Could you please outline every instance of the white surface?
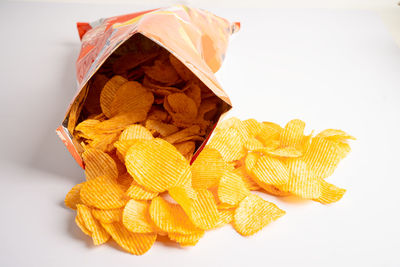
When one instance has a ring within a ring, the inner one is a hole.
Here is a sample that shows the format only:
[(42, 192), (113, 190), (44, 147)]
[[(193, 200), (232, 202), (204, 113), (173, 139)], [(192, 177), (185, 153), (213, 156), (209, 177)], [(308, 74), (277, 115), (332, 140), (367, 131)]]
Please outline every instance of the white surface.
[(242, 238), (230, 227), (208, 232), (195, 248), (181, 249), (157, 243), (146, 255), (138, 257), (122, 252), (111, 245), (96, 247), (73, 225), (74, 213), (63, 206), (63, 197), (75, 183), (83, 180), (83, 174), (54, 132), (63, 117), (66, 107), (75, 91), (74, 62), (80, 48), (74, 22), (79, 21), (90, 21), (99, 17), (131, 12), (144, 8), (136, 6), (94, 6), (74, 4), (2, 4), (0, 6), (0, 33), (2, 37), (0, 56), (0, 116), (1, 120), (0, 143), (0, 208), (2, 215), (0, 223), (0, 266), (123, 266), (219, 266), (399, 266), (400, 236), (399, 193), (400, 179), (398, 169), (399, 162), (400, 76), (400, 50), (391, 39), (378, 17), (370, 12), (293, 9), (252, 10), (248, 9), (211, 9), (217, 14), (242, 23), (242, 30), (233, 37), (223, 67), (218, 74), (218, 78), (231, 97), (235, 107), (231, 114), (243, 118), (254, 117), (283, 124), (294, 117), (307, 121), (307, 129), (340, 128), (359, 138), (353, 145), (353, 151), (341, 164), (329, 181), (348, 190), (341, 202), (328, 206), (306, 201), (282, 201), (270, 196), (264, 196), (287, 211), (287, 215), (252, 237)]

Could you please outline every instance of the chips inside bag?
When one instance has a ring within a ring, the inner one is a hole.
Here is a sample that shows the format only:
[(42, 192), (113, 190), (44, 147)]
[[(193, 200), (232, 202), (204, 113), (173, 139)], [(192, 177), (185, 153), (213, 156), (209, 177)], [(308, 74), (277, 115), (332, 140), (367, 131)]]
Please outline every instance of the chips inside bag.
[[(95, 148), (107, 153), (114, 153), (115, 149), (112, 145), (127, 126), (134, 124), (151, 125), (149, 129), (155, 137), (159, 137), (174, 141), (187, 159), (195, 160), (218, 121), (232, 106), (229, 98), (216, 79), (214, 74), (220, 67), (225, 56), (230, 35), (239, 30), (240, 24), (230, 22), (207, 11), (182, 5), (174, 6), (101, 19), (92, 23), (77, 23), (81, 46), (81, 50), (76, 63), (78, 90), (69, 107), (61, 126), (56, 131), (78, 164), (85, 167), (81, 155), (86, 147)], [(117, 152), (117, 156), (123, 161), (123, 154)], [(187, 142), (184, 148), (180, 144)]]

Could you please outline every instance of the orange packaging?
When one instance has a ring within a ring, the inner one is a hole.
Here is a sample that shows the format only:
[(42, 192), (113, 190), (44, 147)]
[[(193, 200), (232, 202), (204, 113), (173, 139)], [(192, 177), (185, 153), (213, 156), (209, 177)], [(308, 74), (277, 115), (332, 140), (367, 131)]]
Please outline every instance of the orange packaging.
[[(83, 119), (82, 109), (88, 97), (90, 85), (93, 81), (92, 77), (107, 64), (122, 45), (133, 38), (145, 39), (165, 49), (187, 67), (197, 78), (201, 83), (220, 99), (223, 104), (218, 111), (217, 120), (227, 112), (232, 106), (229, 98), (216, 79), (214, 74), (220, 67), (224, 58), (230, 35), (239, 30), (240, 23), (231, 23), (225, 19), (200, 9), (179, 5), (102, 19), (92, 23), (77, 23), (78, 30), (81, 41), (81, 50), (76, 63), (78, 88), (77, 92), (70, 105), (61, 126), (57, 128), (56, 132), (79, 165), (84, 167), (81, 155), (84, 150), (73, 134), (74, 128)], [(207, 141), (217, 122), (215, 122), (207, 133), (204, 142), (197, 148), (192, 160), (193, 161), (202, 149)]]

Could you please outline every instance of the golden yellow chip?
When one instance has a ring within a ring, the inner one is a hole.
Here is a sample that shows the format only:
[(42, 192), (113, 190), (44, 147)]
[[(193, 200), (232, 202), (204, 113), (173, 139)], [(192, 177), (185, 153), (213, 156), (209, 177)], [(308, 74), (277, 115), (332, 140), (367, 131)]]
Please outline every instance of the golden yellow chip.
[(227, 224), (230, 224), (233, 220), (234, 215), (235, 211), (235, 208), (230, 208), (228, 209), (219, 209), (220, 219), (219, 223), (218, 223), (217, 227), (221, 227)]
[(270, 122), (263, 122), (261, 126), (262, 126), (262, 130), (256, 135), (256, 138), (262, 142), (265, 146), (268, 146), (271, 142), (272, 140), (277, 139), (278, 139), (281, 133), (282, 129), (280, 126), (274, 123)]
[(238, 205), (239, 202), (248, 195), (251, 193), (246, 187), (241, 177), (238, 175), (230, 171), (226, 171), (220, 179), (218, 189), (218, 197), (221, 202), (234, 206)]
[(115, 242), (125, 250), (132, 254), (137, 255), (141, 255), (147, 252), (152, 246), (157, 238), (157, 234), (151, 233), (145, 233), (147, 234), (139, 233), (135, 233), (131, 232), (127, 229), (124, 226), (121, 222), (117, 222), (112, 224), (102, 223), (102, 225), (105, 229), (112, 237)]
[(168, 233), (176, 233), (188, 235), (198, 233), (202, 231), (202, 230), (198, 228), (191, 222), (186, 214), (180, 205), (176, 204), (172, 204), (168, 202), (161, 197), (155, 197), (151, 202), (149, 209), (150, 217), (157, 227), (164, 231)]
[(350, 139), (355, 140), (356, 138), (352, 136), (341, 130), (333, 129), (326, 129), (318, 134), (316, 137), (326, 138), (335, 141), (337, 141)]
[[(286, 191), (284, 191), (280, 189), (275, 186), (271, 185), (263, 185), (262, 189), (267, 193), (271, 195), (283, 197), (283, 196), (287, 196), (291, 195), (291, 193)], [(286, 185), (282, 186), (285, 187)]]
[(273, 185), (278, 187), (287, 184), (289, 177), (289, 173), (286, 166), (282, 162), (277, 159), (267, 155), (264, 155), (258, 159), (255, 165), (251, 170), (250, 174), (254, 181), (262, 187), (266, 185)]
[(98, 220), (103, 223), (110, 223), (117, 222), (121, 221), (122, 217), (123, 208), (111, 209), (94, 209), (96, 208), (92, 209), (92, 215)]
[(111, 116), (114, 116), (118, 114), (133, 112), (139, 112), (143, 111), (147, 114), (151, 107), (154, 101), (153, 93), (144, 87), (140, 83), (133, 81), (128, 81), (121, 86), (117, 91), (114, 99), (111, 104)]
[(126, 205), (123, 211), (122, 221), (124, 226), (130, 231), (136, 233), (154, 233), (155, 231), (153, 224), (150, 217), (149, 210), (149, 203), (144, 201), (139, 201), (131, 199)]
[(158, 196), (158, 193), (156, 192), (152, 192), (147, 190), (143, 187), (138, 184), (133, 180), (129, 187), (125, 193), (128, 197), (137, 200), (150, 200)]
[(150, 131), (141, 125), (137, 124), (136, 124), (128, 126), (124, 131), (123, 131), (119, 137), (119, 141), (135, 140), (140, 139), (150, 140), (153, 139), (153, 136)]
[(189, 163), (187, 161), (179, 152), (175, 147), (166, 141), (158, 138), (151, 140), (144, 140), (140, 141), (129, 149), (125, 157), (125, 162), (129, 173), (136, 182), (148, 190), (154, 192), (163, 192), (169, 189), (170, 187), (178, 185), (189, 184), (191, 176)]
[(281, 133), (280, 137), (280, 141), (281, 147), (285, 147), (290, 146), (295, 147), (301, 142), (304, 135), (303, 132), (304, 134), (305, 123), (299, 119), (295, 119), (288, 122), (285, 127)]
[(180, 244), (180, 246), (184, 247), (188, 246), (192, 246), (196, 245), (201, 238), (204, 234), (204, 231), (201, 232), (188, 235), (181, 234), (177, 233), (168, 233), (168, 236), (171, 240), (176, 242)]
[(95, 207), (99, 209), (113, 209), (123, 207), (127, 201), (124, 194), (124, 191), (122, 190), (117, 182), (105, 176), (99, 176), (84, 183), (81, 189), (80, 194), (81, 199), (83, 203), (89, 206)]
[(168, 190), (169, 195), (182, 207), (186, 214), (190, 216), (191, 210), (192, 212), (193, 202), (197, 200), (198, 194), (190, 185), (187, 185), (183, 186), (177, 186), (173, 187)]
[(207, 147), (203, 149), (194, 162), (191, 167), (192, 171), (192, 186), (197, 189), (206, 189), (218, 184), (219, 179), (223, 174), (227, 166), (223, 159), (221, 155), (217, 150), (212, 148)]
[(191, 211), (188, 215), (193, 224), (199, 228), (204, 230), (208, 230), (214, 228), (218, 225), (220, 219), (218, 210), (215, 201), (214, 197), (212, 193), (206, 189), (200, 189), (196, 191), (198, 192), (197, 197), (193, 202), (191, 209)]
[(226, 162), (230, 162), (241, 159), (245, 155), (244, 142), (242, 137), (236, 129), (230, 128), (222, 129), (215, 134), (208, 144), (208, 148), (213, 148), (219, 151), (222, 157)]
[(110, 118), (112, 116), (111, 109), (111, 104), (113, 101), (118, 90), (124, 83), (128, 82), (128, 80), (121, 76), (117, 75), (115, 75), (107, 82), (101, 92), (100, 97), (100, 104), (102, 111), (106, 116)]
[(181, 142), (186, 141), (185, 138), (198, 134), (200, 132), (200, 128), (198, 125), (194, 125), (192, 126), (174, 133), (164, 138), (166, 141), (172, 144)]
[(129, 140), (119, 141), (114, 142), (114, 146), (117, 150), (117, 154), (120, 160), (125, 161), (125, 156), (130, 147), (131, 147), (137, 143), (138, 139), (134, 140)]
[(161, 121), (155, 120), (147, 119), (145, 124), (146, 128), (150, 130), (153, 134), (160, 135), (163, 137), (169, 136), (179, 131), (179, 128), (176, 126), (172, 124), (165, 123)]
[(76, 135), (82, 138), (89, 139), (94, 139), (99, 134), (97, 130), (96, 132), (95, 126), (99, 124), (100, 122), (99, 120), (93, 119), (86, 119), (78, 124), (75, 128), (75, 131)]
[(69, 208), (72, 209), (76, 209), (76, 205), (78, 204), (82, 204), (80, 197), (80, 191), (83, 184), (84, 183), (80, 183), (80, 184), (75, 185), (67, 194), (64, 200), (65, 205)]
[(113, 144), (118, 138), (119, 133), (117, 132), (118, 133), (113, 133), (99, 134), (92, 140), (88, 140), (88, 148), (92, 148), (105, 152), (110, 152), (114, 150), (114, 148)]
[(116, 164), (112, 157), (100, 150), (92, 148), (88, 148), (82, 155), (83, 160), (85, 164), (85, 168), (86, 180), (90, 180), (100, 176), (105, 176), (111, 179), (116, 179), (118, 176), (118, 172)]
[(93, 240), (94, 245), (99, 245), (104, 243), (107, 242), (110, 237), (110, 236), (101, 225), (93, 216), (91, 212), (91, 209), (84, 205), (78, 203), (77, 208), (77, 216), (79, 216), (84, 224), (86, 229), (91, 232), (91, 236)]
[(249, 137), (244, 143), (244, 147), (249, 151), (263, 151), (264, 149), (265, 148), (263, 143), (254, 137)]
[(232, 117), (230, 118), (219, 122), (216, 129), (215, 130), (216, 132), (223, 129), (232, 128), (236, 128), (241, 124), (241, 120), (235, 117)]
[(82, 215), (81, 214), (77, 214), (75, 218), (75, 222), (78, 227), (80, 228), (83, 233), (91, 237), (92, 235), (92, 233), (86, 228), (85, 223), (82, 218)]
[(255, 182), (254, 182), (250, 175), (247, 173), (246, 168), (245, 166), (241, 166), (233, 170), (233, 173), (240, 176), (243, 181), (243, 182), (247, 189), (252, 191), (255, 190), (259, 190), (262, 188)]
[(253, 152), (251, 152), (247, 154), (245, 158), (245, 168), (247, 173), (250, 174), (252, 170), (255, 166), (258, 160), (261, 156), (260, 154)]
[(283, 147), (285, 148), (280, 148), (270, 151), (269, 150), (266, 154), (270, 155), (271, 156), (287, 158), (295, 158), (300, 157), (303, 155), (302, 151), (300, 151), (297, 149), (293, 147)]
[(287, 184), (282, 187), (283, 191), (287, 191), (293, 193), (293, 194), (305, 199), (313, 199), (317, 198), (321, 195), (320, 184), (319, 179), (315, 176), (313, 172), (302, 159), (289, 159), (285, 162), (288, 168), (290, 178)]
[(320, 182), (320, 186), (321, 194), (318, 198), (314, 199), (314, 200), (319, 202), (323, 204), (328, 204), (336, 202), (340, 200), (343, 196), (346, 191), (345, 189), (340, 188), (321, 179)]
[(235, 125), (233, 128), (237, 129), (244, 140), (245, 141), (246, 141), (250, 138), (253, 138), (260, 133), (263, 129), (263, 125), (254, 119), (249, 119), (242, 121), (243, 122), (237, 124), (235, 128)]
[(164, 101), (164, 107), (171, 116), (173, 120), (179, 122), (190, 123), (196, 119), (198, 112), (197, 106), (193, 99), (192, 99), (183, 93), (175, 93), (167, 96)]
[(240, 202), (234, 213), (233, 226), (237, 232), (244, 236), (248, 236), (253, 234), (257, 232), (267, 225), (271, 222), (279, 218), (285, 214), (285, 212), (272, 203), (267, 201), (256, 195), (250, 194)]

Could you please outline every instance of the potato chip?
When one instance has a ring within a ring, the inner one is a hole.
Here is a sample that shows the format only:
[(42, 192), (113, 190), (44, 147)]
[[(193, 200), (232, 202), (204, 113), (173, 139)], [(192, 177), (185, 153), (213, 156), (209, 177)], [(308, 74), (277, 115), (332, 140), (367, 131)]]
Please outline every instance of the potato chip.
[(198, 193), (190, 186), (188, 185), (184, 185), (186, 186), (177, 186), (173, 187), (168, 190), (169, 195), (179, 204), (189, 216), (192, 211), (192, 209), (194, 201), (196, 201), (198, 197)]
[(93, 240), (94, 245), (100, 245), (108, 241), (110, 237), (110, 236), (101, 225), (93, 216), (91, 212), (91, 209), (84, 205), (78, 203), (77, 208), (77, 216), (79, 216), (84, 224), (86, 229), (91, 233), (91, 236)]
[(264, 155), (258, 159), (256, 165), (252, 169), (250, 174), (254, 181), (262, 187), (266, 185), (273, 185), (278, 187), (287, 184), (289, 177), (289, 173), (285, 165), (277, 159), (266, 155)]
[(94, 139), (99, 134), (98, 131), (95, 130), (95, 126), (100, 123), (100, 121), (95, 119), (86, 119), (78, 124), (75, 128), (75, 134), (80, 137), (82, 138), (89, 139)]
[(137, 255), (141, 255), (147, 252), (152, 246), (157, 238), (157, 234), (151, 233), (145, 233), (147, 234), (139, 233), (135, 233), (131, 232), (127, 229), (124, 226), (121, 222), (117, 222), (112, 224), (102, 223), (102, 225), (105, 229), (112, 237), (115, 242), (125, 250), (132, 254)]
[(233, 128), (237, 129), (239, 133), (242, 137), (244, 141), (245, 141), (250, 138), (252, 138), (259, 134), (263, 129), (263, 125), (254, 119), (246, 119), (248, 120), (240, 121), (242, 122), (236, 124)]
[(111, 109), (111, 104), (113, 101), (119, 88), (125, 83), (129, 81), (122, 76), (116, 75), (109, 80), (107, 82), (101, 92), (100, 97), (100, 104), (102, 112), (108, 117), (110, 118), (112, 116)]
[(204, 236), (204, 231), (201, 232), (187, 235), (176, 233), (168, 233), (168, 236), (171, 240), (176, 242), (180, 244), (180, 246), (184, 247), (189, 246), (193, 246), (197, 244), (200, 239)]
[(116, 164), (118, 174), (118, 178), (119, 177), (125, 174), (127, 171), (123, 160), (120, 159), (118, 155), (116, 150), (107, 154), (113, 159)]
[[(114, 146), (117, 150), (117, 154), (120, 160), (126, 161), (125, 160), (125, 156), (130, 147), (131, 147), (140, 141), (140, 140), (136, 139), (132, 139), (130, 140), (118, 141), (114, 142)], [(142, 140), (144, 139), (140, 139)]]
[(322, 179), (318, 182), (320, 182), (320, 187), (321, 193), (319, 197), (315, 199), (314, 200), (319, 202), (323, 204), (330, 204), (339, 201), (343, 196), (346, 191), (347, 190), (338, 187), (325, 181), (325, 180)]
[(262, 142), (265, 146), (268, 146), (271, 142), (273, 140), (279, 138), (280, 134), (281, 134), (282, 128), (278, 125), (274, 123), (267, 122), (263, 122), (262, 125), (262, 129), (256, 136), (256, 138)]
[(149, 213), (149, 203), (135, 200), (131, 198), (126, 205), (123, 211), (122, 221), (124, 226), (130, 231), (136, 233), (154, 233), (155, 229), (153, 228), (151, 219)]
[(115, 162), (108, 154), (103, 152), (100, 150), (92, 148), (88, 148), (82, 155), (83, 160), (85, 164), (85, 168), (86, 180), (90, 180), (100, 176), (105, 176), (111, 179), (116, 179), (118, 176), (118, 172), (117, 167)]
[(257, 232), (267, 225), (271, 222), (279, 218), (285, 214), (285, 212), (272, 203), (267, 201), (256, 195), (250, 194), (240, 202), (234, 213), (233, 226), (237, 232), (244, 236), (248, 236), (253, 234)]
[(95, 208), (91, 210), (93, 216), (102, 223), (109, 223), (118, 222), (122, 220), (122, 216), (123, 208), (111, 209), (95, 209)]
[(233, 170), (233, 173), (240, 176), (246, 188), (251, 191), (258, 190), (262, 189), (261, 188), (257, 183), (253, 181), (253, 180), (247, 172), (245, 166), (241, 166)]
[(241, 136), (238, 131), (232, 128), (226, 128), (228, 129), (223, 129), (215, 133), (215, 134), (208, 144), (208, 148), (213, 148), (219, 151), (222, 157), (226, 162), (230, 162), (236, 160), (238, 160), (243, 157), (246, 153), (243, 146), (244, 142)]
[(151, 66), (144, 66), (143, 68), (145, 72), (145, 74), (154, 80), (162, 83), (166, 85), (171, 85), (177, 83), (180, 79), (179, 75), (169, 62), (169, 60), (163, 60), (157, 59), (159, 60), (155, 60), (153, 65)]
[(164, 101), (164, 107), (174, 120), (179, 122), (190, 123), (197, 118), (198, 110), (196, 104), (192, 99), (183, 93), (175, 93), (167, 96)]
[(84, 183), (81, 189), (80, 194), (81, 199), (83, 203), (89, 206), (95, 207), (99, 209), (113, 209), (123, 207), (127, 201), (126, 201), (123, 190), (120, 187), (117, 182), (105, 176), (101, 176), (91, 179)]
[(221, 155), (217, 150), (212, 148), (207, 147), (203, 149), (191, 166), (192, 174), (192, 186), (197, 189), (206, 189), (218, 184), (219, 179), (223, 174), (227, 166), (223, 159)]
[(220, 219), (219, 223), (218, 223), (217, 227), (220, 227), (230, 223), (233, 221), (234, 214), (235, 212), (235, 208), (232, 208), (228, 209), (219, 209)]
[(300, 157), (303, 155), (302, 151), (300, 151), (297, 149), (293, 147), (282, 147), (284, 148), (280, 148), (270, 151), (269, 151), (265, 153), (271, 156), (287, 158), (295, 158)]
[(118, 138), (119, 132), (115, 132), (117, 133), (111, 133), (99, 134), (92, 140), (88, 141), (88, 146), (91, 148), (99, 150), (105, 152), (110, 152), (114, 150), (114, 148), (113, 144)]
[(251, 152), (247, 154), (245, 158), (245, 168), (247, 173), (250, 174), (251, 174), (252, 170), (255, 166), (258, 160), (261, 156), (260, 154), (253, 152)]
[(138, 184), (133, 180), (131, 184), (125, 193), (128, 197), (137, 200), (150, 200), (158, 196), (158, 193), (156, 192), (152, 192), (147, 190), (143, 187)]
[(153, 134), (160, 135), (163, 137), (171, 135), (179, 131), (179, 128), (176, 126), (172, 124), (165, 123), (157, 120), (151, 120), (147, 119), (145, 124), (146, 128), (150, 130)]
[(192, 79), (194, 76), (192, 72), (180, 61), (174, 56), (171, 53), (169, 56), (169, 60), (171, 64), (179, 75), (184, 81), (188, 81)]
[(233, 172), (229, 171), (225, 171), (224, 175), (220, 179), (218, 189), (218, 197), (221, 202), (229, 204), (235, 206), (244, 198), (251, 193), (246, 187), (241, 177)]
[(139, 83), (134, 81), (128, 81), (121, 86), (117, 91), (114, 99), (111, 104), (111, 116), (126, 113), (130, 113), (143, 112), (147, 114), (151, 107), (154, 101), (154, 97), (153, 94)]
[[(146, 123), (148, 120), (165, 121), (167, 120), (169, 115), (168, 114), (166, 111), (155, 106), (153, 106), (149, 112), (148, 115)], [(147, 125), (146, 128), (148, 128)]]
[(190, 127), (174, 133), (164, 138), (166, 141), (172, 144), (181, 142), (186, 141), (185, 138), (193, 136), (195, 136), (200, 132), (200, 128), (198, 125), (194, 125)]
[(346, 140), (349, 139), (356, 140), (356, 138), (352, 136), (341, 130), (333, 129), (326, 129), (318, 134), (316, 137), (326, 138), (331, 140), (334, 141)]
[(80, 228), (83, 233), (91, 237), (92, 235), (92, 234), (86, 227), (81, 214), (77, 214), (75, 218), (75, 222), (78, 227)]
[(200, 107), (201, 101), (201, 91), (200, 87), (196, 84), (194, 83), (190, 83), (192, 84), (187, 85), (187, 89), (185, 90), (185, 94), (192, 99), (195, 103), (198, 109)]
[(264, 147), (265, 148), (263, 143), (254, 137), (252, 137), (248, 139), (244, 142), (244, 147), (249, 151), (264, 151)]
[(191, 209), (191, 211), (188, 215), (193, 224), (199, 228), (204, 230), (208, 230), (216, 227), (220, 219), (218, 210), (212, 193), (206, 189), (200, 189), (196, 191), (198, 192), (197, 197), (193, 202)]
[(235, 129), (241, 124), (241, 120), (236, 117), (232, 117), (230, 118), (219, 122), (217, 128), (214, 130), (218, 131), (224, 129), (231, 128), (235, 128)]
[[(135, 181), (146, 189), (153, 192), (162, 192), (167, 190), (171, 187), (181, 184), (181, 185), (190, 183), (190, 175), (187, 175), (190, 170), (189, 164), (183, 156), (177, 151), (175, 147), (166, 141), (158, 138), (152, 140), (140, 141), (129, 149), (125, 157), (125, 161), (129, 174), (133, 177)], [(183, 181), (182, 178), (186, 178)]]
[(188, 235), (198, 233), (203, 231), (198, 228), (191, 222), (186, 214), (180, 205), (176, 204), (172, 204), (168, 202), (161, 197), (155, 197), (151, 202), (149, 209), (150, 217), (157, 227), (164, 231), (168, 233), (176, 233)]
[(290, 192), (302, 198), (307, 199), (312, 199), (317, 198), (321, 195), (319, 179), (317, 179), (313, 172), (302, 159), (290, 159), (286, 161), (287, 168), (288, 166), (289, 174), (290, 178), (288, 182), (282, 189), (286, 191)]
[(190, 160), (195, 150), (196, 146), (195, 142), (193, 141), (183, 141), (185, 142), (175, 143), (174, 145), (179, 152), (188, 160)]
[(76, 210), (76, 205), (78, 204), (82, 204), (81, 198), (80, 194), (83, 183), (79, 183), (81, 184), (78, 184), (73, 187), (72, 188), (65, 197), (64, 202), (65, 206), (66, 206), (71, 209)]
[(138, 110), (138, 111), (126, 113), (123, 113), (113, 117), (100, 123), (95, 126), (95, 129), (104, 133), (113, 133), (122, 131), (124, 128), (132, 124), (144, 121), (145, 120), (147, 115), (147, 111), (145, 110)]
[(151, 91), (156, 95), (159, 96), (167, 96), (173, 93), (180, 92), (182, 92), (186, 90), (185, 88), (182, 89), (175, 87), (170, 86), (162, 85), (156, 81), (153, 80), (147, 76), (145, 76), (143, 80), (143, 86), (147, 87)]
[(124, 131), (123, 131), (119, 137), (119, 141), (144, 139), (145, 140), (149, 140), (153, 139), (153, 136), (150, 131), (141, 125), (137, 124), (136, 124), (128, 126)]
[(117, 180), (116, 180), (119, 185), (123, 191), (127, 191), (128, 189), (131, 185), (134, 180), (133, 179), (129, 174), (127, 172), (123, 174), (118, 176)]
[(288, 122), (285, 127), (281, 133), (280, 138), (281, 147), (285, 147), (289, 146), (296, 147), (301, 141), (304, 135), (303, 133), (304, 133), (305, 124), (302, 120), (295, 119)]
[(139, 50), (140, 51), (136, 51), (133, 53), (129, 53), (124, 55), (120, 57), (116, 60), (115, 61), (113, 65), (113, 72), (117, 74), (123, 74), (130, 69), (132, 69), (136, 67), (145, 62), (154, 58), (159, 54), (158, 51), (154, 51), (151, 53), (143, 53)]

